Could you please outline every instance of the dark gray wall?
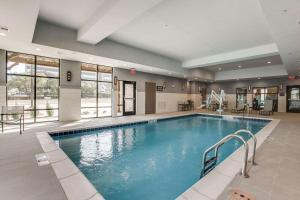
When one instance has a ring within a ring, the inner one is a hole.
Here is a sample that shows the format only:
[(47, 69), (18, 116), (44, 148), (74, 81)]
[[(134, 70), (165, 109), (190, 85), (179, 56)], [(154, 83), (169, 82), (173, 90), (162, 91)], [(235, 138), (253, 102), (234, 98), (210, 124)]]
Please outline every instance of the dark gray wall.
[(213, 88), (213, 90), (218, 91), (219, 88), (223, 89), (227, 94), (235, 94), (236, 92), (236, 88), (248, 88), (249, 84), (251, 87), (251, 88), (256, 87), (261, 87), (280, 86), (282, 83), (283, 85), (283, 89), (279, 92), (285, 92), (286, 90), (286, 86), (289, 85), (300, 85), (300, 79), (292, 80), (288, 80), (288, 78), (286, 77), (284, 78), (278, 78), (268, 79), (254, 80), (238, 81), (222, 82), (212, 83), (208, 84), (207, 88), (208, 90), (206, 91), (210, 92)]
[(207, 84), (202, 82), (195, 81), (191, 81), (190, 84), (190, 92), (188, 93), (195, 94), (199, 94), (201, 93), (201, 89), (203, 88), (207, 88)]
[(191, 90), (188, 87), (186, 79), (182, 79), (178, 78), (159, 75), (147, 73), (140, 72), (136, 72), (136, 75), (131, 75), (129, 70), (117, 68), (114, 68), (114, 76), (117, 76), (118, 80), (135, 81), (136, 83), (138, 93), (139, 92), (144, 92), (145, 90), (145, 82), (151, 82), (156, 83), (157, 86), (162, 86), (165, 81), (166, 83), (166, 89), (162, 92), (165, 93), (187, 93)]

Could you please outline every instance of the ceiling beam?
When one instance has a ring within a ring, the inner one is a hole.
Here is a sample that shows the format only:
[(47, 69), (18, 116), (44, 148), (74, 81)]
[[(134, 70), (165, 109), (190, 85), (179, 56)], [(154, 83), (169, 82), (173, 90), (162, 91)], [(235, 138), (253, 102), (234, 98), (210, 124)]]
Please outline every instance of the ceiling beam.
[(104, 0), (103, 4), (100, 7), (94, 15), (78, 30), (78, 34), (77, 39), (78, 41), (87, 43), (92, 44), (96, 44), (113, 33), (127, 24), (143, 13), (161, 2), (163, 0)]
[(18, 41), (27, 42), (25, 43), (30, 43), (32, 40), (37, 19), (40, 5), (40, 0), (25, 0), (27, 1), (19, 0), (14, 0), (12, 1), (6, 0), (0, 2), (0, 25), (7, 28), (5, 40)]
[(243, 79), (248, 79), (260, 77), (260, 78), (267, 77), (271, 77), (286, 76), (288, 75), (286, 70), (284, 66), (282, 65), (274, 65), (270, 66), (266, 66), (253, 68), (242, 69), (236, 70), (232, 70), (216, 72), (215, 75), (215, 80), (218, 81), (230, 80)]
[(268, 44), (260, 46), (253, 47), (251, 48), (234, 51), (215, 55), (207, 57), (203, 57), (184, 61), (182, 66), (186, 68), (192, 68), (203, 67), (220, 64), (225, 63), (240, 61), (258, 58), (269, 56), (278, 55), (278, 51), (277, 47), (275, 43), (271, 43), (273, 44)]

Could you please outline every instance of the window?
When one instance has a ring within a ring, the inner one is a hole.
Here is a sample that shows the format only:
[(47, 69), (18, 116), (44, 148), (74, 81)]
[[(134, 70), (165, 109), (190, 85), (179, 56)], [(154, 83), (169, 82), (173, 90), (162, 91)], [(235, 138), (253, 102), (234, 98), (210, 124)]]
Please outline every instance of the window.
[(112, 97), (112, 67), (103, 66), (92, 64), (82, 64), (81, 69), (81, 118), (102, 117), (111, 116), (111, 112), (112, 104), (111, 105)]
[(264, 104), (265, 100), (273, 100), (273, 103), (274, 111), (277, 111), (278, 103), (278, 87), (269, 87), (263, 88), (264, 87), (260, 88), (253, 88), (253, 108), (255, 109), (259, 109), (264, 107)]
[(247, 88), (237, 88), (236, 91), (236, 107), (239, 108), (242, 106), (245, 106), (243, 105), (247, 104)]
[(49, 58), (12, 52), (7, 52), (7, 106), (24, 106), (25, 112), (25, 122), (32, 122), (49, 121), (58, 120), (58, 99), (59, 77), (59, 59)]

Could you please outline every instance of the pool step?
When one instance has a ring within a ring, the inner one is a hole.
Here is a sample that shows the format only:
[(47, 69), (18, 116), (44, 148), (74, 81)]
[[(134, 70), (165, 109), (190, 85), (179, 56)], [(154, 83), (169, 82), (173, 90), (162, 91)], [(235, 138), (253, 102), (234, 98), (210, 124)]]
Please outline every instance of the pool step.
[(212, 157), (209, 159), (204, 161), (204, 165), (201, 173), (201, 177), (205, 176), (207, 174), (213, 169), (214, 169), (217, 163), (217, 157), (215, 156), (213, 157)]

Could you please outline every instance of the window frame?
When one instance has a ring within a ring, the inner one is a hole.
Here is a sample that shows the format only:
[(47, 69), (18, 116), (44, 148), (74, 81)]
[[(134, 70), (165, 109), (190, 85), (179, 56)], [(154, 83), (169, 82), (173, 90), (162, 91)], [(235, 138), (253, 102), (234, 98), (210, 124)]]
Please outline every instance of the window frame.
[[(35, 55), (31, 54), (18, 52), (12, 51), (6, 51), (6, 65), (5, 69), (6, 77), (6, 106), (8, 106), (8, 88), (7, 86), (8, 76), (13, 76), (26, 77), (33, 78), (34, 82), (34, 88), (33, 86), (34, 92), (34, 108), (32, 109), (24, 109), (25, 112), (34, 112), (33, 117), (33, 122), (25, 122), (28, 123), (38, 123), (47, 122), (58, 121), (59, 119), (59, 111), (60, 107), (59, 105), (60, 95), (58, 90), (58, 106), (57, 108), (47, 109), (48, 108), (42, 109), (37, 109), (37, 82), (37, 78), (57, 79), (58, 81), (58, 89), (59, 91), (60, 83), (60, 64), (61, 64), (60, 60), (61, 59), (44, 56)], [(34, 57), (34, 75), (22, 74), (8, 73), (7, 69), (9, 60), (8, 59), (8, 54), (11, 53), (15, 53), (32, 56)], [(58, 60), (58, 77), (47, 76), (43, 76), (37, 75), (37, 57), (42, 57), (47, 58), (54, 59)], [(37, 111), (47, 111), (49, 110), (53, 110), (58, 112), (57, 119), (58, 120), (53, 120), (39, 121), (37, 115)]]
[[(96, 72), (95, 70), (96, 76), (96, 80), (85, 79), (81, 77), (81, 84), (82, 82), (82, 81), (89, 82), (87, 81), (96, 83), (96, 89), (95, 87), (96, 93), (96, 107), (82, 107), (82, 105), (81, 104), (81, 109), (92, 109), (92, 108), (96, 109), (96, 117), (83, 117), (82, 113), (81, 116), (81, 118), (85, 119), (94, 118), (101, 118), (112, 117), (112, 104), (113, 86), (113, 67), (101, 65), (89, 63), (82, 63), (81, 66), (81, 76), (83, 71), (88, 71), (86, 70), (82, 70), (82, 65), (86, 64), (88, 65), (92, 65), (96, 66)], [(110, 101), (111, 99), (111, 105), (109, 106), (99, 106), (99, 83), (102, 83), (110, 83), (111, 85), (111, 96)], [(107, 81), (99, 80), (99, 75), (100, 73), (104, 73), (105, 74), (105, 72), (103, 72), (99, 71), (99, 66), (102, 66), (111, 68), (111, 73), (106, 73), (107, 74), (111, 74), (112, 78), (111, 81)], [(110, 108), (111, 110), (111, 114), (107, 116), (99, 116), (99, 109), (101, 109), (102, 108)]]

